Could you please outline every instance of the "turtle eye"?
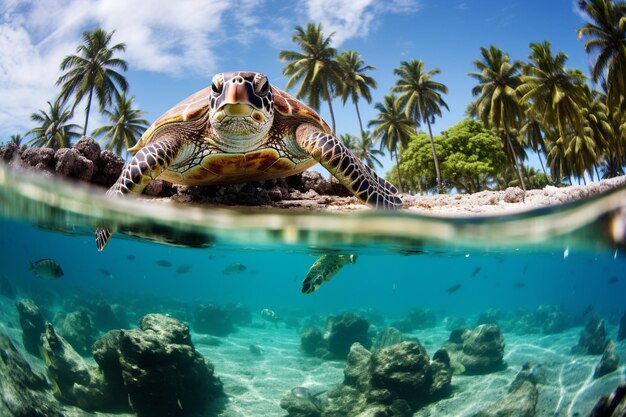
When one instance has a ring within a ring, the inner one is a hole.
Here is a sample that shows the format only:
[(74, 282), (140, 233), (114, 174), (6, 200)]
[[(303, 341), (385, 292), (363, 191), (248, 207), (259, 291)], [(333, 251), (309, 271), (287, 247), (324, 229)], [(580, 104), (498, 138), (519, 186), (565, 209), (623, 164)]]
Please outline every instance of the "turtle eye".
[(223, 77), (217, 76), (213, 78), (212, 82), (211, 89), (214, 94), (221, 94), (223, 89), (224, 81), (223, 82)]
[(267, 78), (265, 77), (264, 77), (260, 79), (255, 83), (255, 91), (258, 95), (263, 96), (267, 95), (269, 91), (269, 83)]

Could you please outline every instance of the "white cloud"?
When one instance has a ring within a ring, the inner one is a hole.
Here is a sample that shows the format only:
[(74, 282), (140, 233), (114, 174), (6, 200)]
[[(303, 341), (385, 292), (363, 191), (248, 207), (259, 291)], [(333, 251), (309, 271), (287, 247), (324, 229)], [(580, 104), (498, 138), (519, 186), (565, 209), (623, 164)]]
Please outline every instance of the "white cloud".
[(307, 12), (307, 16), (311, 21), (322, 24), (323, 31), (329, 34), (334, 32), (333, 40), (335, 45), (339, 45), (348, 39), (356, 37), (367, 37), (371, 26), (375, 23), (375, 18), (384, 13), (411, 13), (419, 10), (419, 2), (414, 0), (304, 0), (304, 6)]

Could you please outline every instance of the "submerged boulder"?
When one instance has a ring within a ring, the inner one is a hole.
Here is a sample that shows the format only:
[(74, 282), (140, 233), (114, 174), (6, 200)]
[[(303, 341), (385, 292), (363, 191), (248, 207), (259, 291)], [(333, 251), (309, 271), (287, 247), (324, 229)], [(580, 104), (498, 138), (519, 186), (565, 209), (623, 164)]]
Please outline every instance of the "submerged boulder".
[(619, 358), (616, 353), (615, 346), (613, 342), (609, 341), (606, 346), (601, 358), (594, 371), (594, 378), (599, 378), (618, 369), (619, 362)]
[(348, 313), (338, 316), (330, 317), (327, 322), (326, 331), (326, 338), (328, 350), (335, 359), (344, 359), (348, 353), (353, 343), (359, 343), (368, 349), (371, 344), (368, 334), (369, 322), (357, 315), (352, 313)]
[(589, 417), (622, 417), (626, 415), (626, 382), (622, 382), (612, 393), (603, 396), (596, 404), (589, 415)]
[(392, 323), (392, 326), (403, 332), (410, 332), (417, 329), (425, 329), (435, 327), (437, 322), (435, 312), (429, 309), (414, 309), (409, 312), (405, 318)]
[(195, 319), (193, 325), (195, 332), (202, 333), (218, 336), (226, 336), (235, 331), (235, 322), (228, 309), (222, 306), (214, 304), (207, 304), (198, 306), (195, 312)]
[(93, 326), (90, 315), (83, 309), (67, 313), (64, 318), (58, 322), (57, 326), (61, 335), (70, 343), (75, 350), (83, 356), (88, 356), (91, 352), (91, 347), (95, 341), (97, 332)]
[(39, 356), (40, 339), (41, 335), (45, 330), (45, 321), (40, 310), (33, 300), (25, 299), (17, 302), (16, 306), (22, 331), (22, 340), (26, 351), (33, 355)]
[(497, 324), (482, 324), (471, 330), (463, 328), (452, 331), (449, 340), (445, 345), (446, 349), (450, 354), (453, 366), (456, 370), (466, 374), (484, 374), (501, 370), (506, 368), (506, 364), (503, 359), (505, 343), (499, 328)]
[(581, 332), (578, 344), (572, 348), (572, 353), (579, 354), (599, 355), (603, 353), (608, 341), (604, 321), (595, 316), (590, 318), (586, 326)]
[(8, 417), (63, 417), (57, 402), (49, 395), (49, 386), (44, 376), (32, 369), (7, 335), (0, 333), (0, 415)]

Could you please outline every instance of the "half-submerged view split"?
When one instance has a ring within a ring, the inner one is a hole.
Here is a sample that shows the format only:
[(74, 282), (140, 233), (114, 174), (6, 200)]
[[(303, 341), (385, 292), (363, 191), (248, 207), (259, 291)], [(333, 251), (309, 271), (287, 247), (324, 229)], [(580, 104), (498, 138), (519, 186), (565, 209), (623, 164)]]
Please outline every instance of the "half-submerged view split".
[[(452, 0), (430, 4), (411, 0), (396, 2), (301, 1), (296, 13), (279, 2), (183, 2), (178, 6), (128, 2), (62, 0), (58, 11), (28, 2), (7, 4), (0, 19), (0, 86), (0, 416), (13, 417), (626, 417), (626, 2), (611, 0), (512, 2), (497, 7)], [(64, 10), (84, 10), (70, 17)]]

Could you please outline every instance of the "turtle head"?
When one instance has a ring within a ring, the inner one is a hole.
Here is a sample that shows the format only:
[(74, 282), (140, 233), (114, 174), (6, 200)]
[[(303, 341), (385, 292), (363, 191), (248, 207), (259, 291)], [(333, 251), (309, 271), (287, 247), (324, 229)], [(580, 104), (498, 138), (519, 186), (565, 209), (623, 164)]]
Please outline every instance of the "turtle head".
[(220, 73), (213, 76), (209, 101), (210, 122), (216, 133), (219, 144), (225, 151), (236, 152), (243, 152), (259, 147), (267, 138), (267, 134), (273, 122), (274, 105), (271, 87), (267, 77), (261, 73), (251, 72), (231, 72), (229, 73)]

